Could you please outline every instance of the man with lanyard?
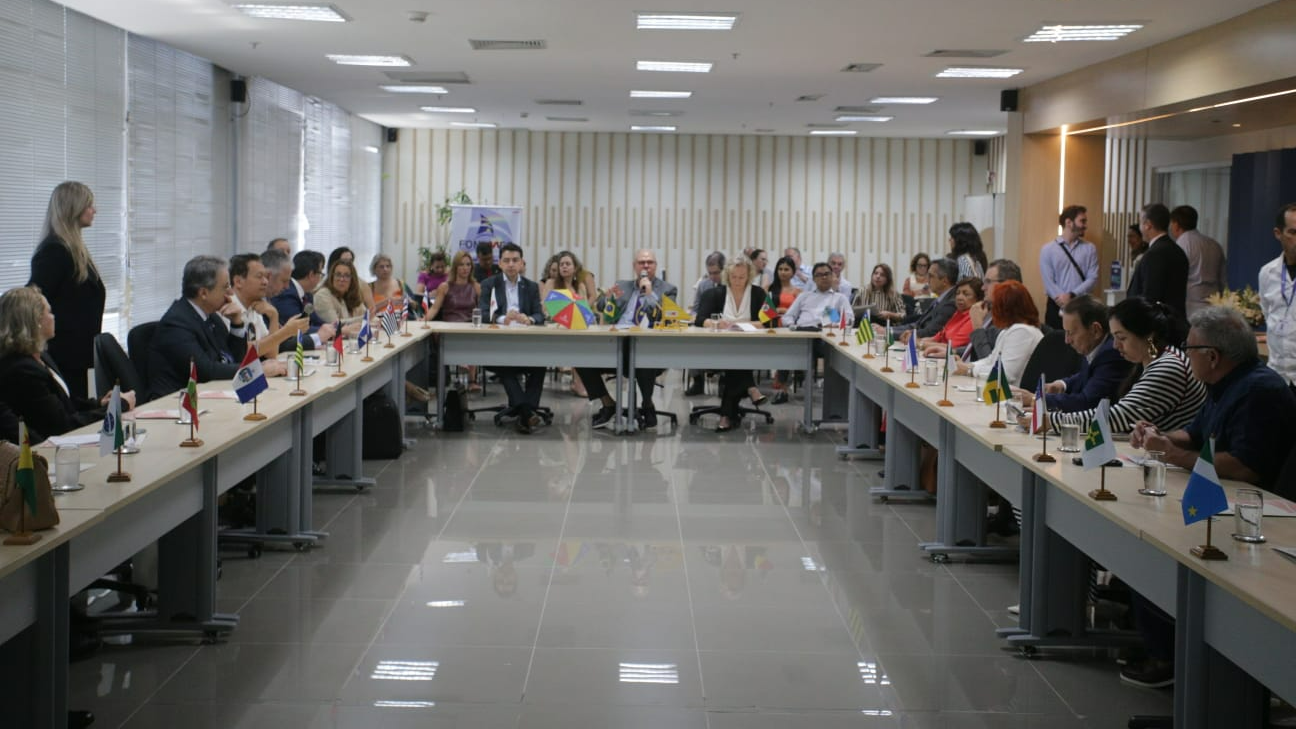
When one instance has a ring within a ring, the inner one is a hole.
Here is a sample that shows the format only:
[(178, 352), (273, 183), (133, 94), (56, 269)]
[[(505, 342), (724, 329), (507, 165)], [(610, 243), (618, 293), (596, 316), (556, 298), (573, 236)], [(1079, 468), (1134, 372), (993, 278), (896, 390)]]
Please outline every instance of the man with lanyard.
[(1278, 257), (1261, 268), (1258, 279), (1260, 306), (1265, 318), (1269, 353), (1268, 366), (1280, 374), (1291, 386), (1296, 387), (1296, 308), (1292, 305), (1296, 297), (1296, 202), (1283, 207), (1276, 216), (1274, 235), (1281, 245), (1282, 251)]
[(1097, 283), (1098, 275), (1098, 253), (1095, 245), (1083, 239), (1087, 224), (1087, 209), (1078, 205), (1069, 205), (1061, 213), (1058, 220), (1062, 231), (1052, 244), (1046, 244), (1042, 249), (1039, 261), (1040, 269), (1048, 301), (1046, 308), (1044, 323), (1056, 330), (1062, 327), (1061, 310), (1072, 298), (1089, 294)]

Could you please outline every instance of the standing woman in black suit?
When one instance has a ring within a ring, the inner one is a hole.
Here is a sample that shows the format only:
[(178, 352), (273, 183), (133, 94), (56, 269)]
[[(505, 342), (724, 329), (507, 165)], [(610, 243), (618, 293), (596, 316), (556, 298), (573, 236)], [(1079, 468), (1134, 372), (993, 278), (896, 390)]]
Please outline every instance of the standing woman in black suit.
[[(729, 262), (723, 273), (723, 285), (705, 291), (698, 300), (694, 325), (710, 329), (719, 328), (724, 329), (737, 322), (758, 322), (760, 311), (766, 299), (766, 292), (754, 283), (755, 271), (751, 261), (745, 256)], [(738, 406), (744, 396), (750, 397), (754, 405), (759, 405), (768, 400), (755, 385), (751, 369), (741, 370), (725, 370), (721, 396), (720, 419), (716, 431), (723, 432), (733, 429), (738, 419)], [(719, 320), (711, 319), (718, 313)]]
[(43, 238), (31, 260), (31, 275), (28, 285), (35, 285), (44, 293), (59, 324), (59, 334), (48, 343), (48, 353), (65, 376), (69, 394), (74, 398), (87, 397), (87, 371), (93, 367), (93, 339), (101, 332), (106, 293), (104, 285), (82, 236), (82, 231), (93, 224), (96, 212), (93, 193), (87, 186), (79, 182), (67, 181), (57, 186), (51, 195), (47, 212)]

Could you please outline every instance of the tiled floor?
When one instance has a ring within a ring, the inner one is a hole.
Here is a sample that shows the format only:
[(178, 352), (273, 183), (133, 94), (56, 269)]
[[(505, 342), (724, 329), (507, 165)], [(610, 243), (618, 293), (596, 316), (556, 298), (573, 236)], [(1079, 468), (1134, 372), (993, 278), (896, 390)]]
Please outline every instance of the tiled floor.
[[(1123, 687), (1109, 659), (1081, 654), (1029, 661), (1004, 650), (992, 631), (1011, 622), (1004, 608), (1018, 599), (1015, 565), (931, 564), (915, 546), (934, 535), (934, 509), (928, 505), (879, 504), (866, 497), (880, 464), (835, 458), (840, 431), (798, 434), (799, 402), (775, 408), (780, 420), (719, 435), (697, 426), (627, 438), (589, 429), (586, 403), (553, 389), (545, 397), (558, 413), (555, 424), (528, 438), (479, 420), (463, 434), (418, 433), (418, 445), (399, 460), (367, 463), (378, 486), (362, 494), (316, 496), (316, 522), (331, 534), (322, 546), (306, 554), (269, 550), (257, 561), (226, 552), (219, 607), (241, 614), (241, 625), (223, 645), (114, 645), (73, 666), (72, 706), (94, 710), (102, 727), (185, 729), (275, 727), (606, 727), (611, 728), (1116, 727), (1131, 713), (1168, 713), (1170, 694)], [(683, 413), (690, 404), (669, 386), (660, 405)]]

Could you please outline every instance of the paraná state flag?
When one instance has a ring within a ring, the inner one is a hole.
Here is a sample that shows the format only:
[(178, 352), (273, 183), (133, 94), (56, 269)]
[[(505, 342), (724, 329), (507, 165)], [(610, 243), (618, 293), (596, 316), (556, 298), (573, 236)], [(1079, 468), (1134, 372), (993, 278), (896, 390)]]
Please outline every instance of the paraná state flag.
[(110, 455), (124, 444), (124, 435), (121, 420), (121, 396), (120, 385), (115, 385), (112, 391), (99, 436), (99, 453), (101, 457)]
[(192, 360), (191, 360), (188, 380), (182, 402), (182, 409), (189, 413), (194, 430), (197, 431), (199, 424), (198, 407), (197, 377), (196, 366)]
[(1214, 439), (1204, 441), (1198, 458), (1189, 477), (1182, 501), (1182, 510), (1185, 525), (1206, 519), (1228, 508), (1228, 502), (1213, 463)]
[(237, 397), (241, 403), (246, 403), (251, 401), (261, 393), (268, 389), (268, 384), (257, 351), (254, 347), (249, 347), (239, 368), (234, 375), (232, 383)]

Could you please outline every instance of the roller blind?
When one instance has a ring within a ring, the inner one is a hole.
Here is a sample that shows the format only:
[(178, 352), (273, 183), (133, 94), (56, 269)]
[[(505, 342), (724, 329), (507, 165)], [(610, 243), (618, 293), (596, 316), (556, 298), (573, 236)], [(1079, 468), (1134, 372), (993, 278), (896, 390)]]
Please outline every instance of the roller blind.
[(283, 237), (295, 243), (300, 242), (301, 218), (304, 97), (300, 93), (261, 78), (252, 78), (248, 84), (248, 103), (237, 120), (238, 165), (237, 170), (237, 241), (239, 251), (261, 251), (272, 238)]

